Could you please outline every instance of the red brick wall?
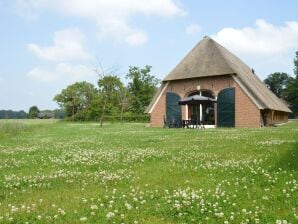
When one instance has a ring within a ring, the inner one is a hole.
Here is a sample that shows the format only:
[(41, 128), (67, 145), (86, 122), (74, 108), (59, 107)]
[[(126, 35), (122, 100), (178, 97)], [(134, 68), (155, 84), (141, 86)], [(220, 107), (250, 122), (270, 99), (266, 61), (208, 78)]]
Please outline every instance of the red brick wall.
[(238, 127), (249, 127), (253, 128), (260, 127), (261, 117), (260, 111), (250, 98), (247, 95), (236, 82), (234, 82), (233, 87), (235, 87), (235, 126)]
[[(151, 112), (151, 127), (163, 127), (164, 123), (164, 117), (166, 113), (166, 105), (165, 98), (167, 92), (173, 92), (178, 94), (182, 98), (188, 96), (188, 94), (194, 91), (198, 91), (197, 86), (200, 86), (200, 90), (209, 90), (213, 92), (217, 96), (219, 92), (223, 89), (231, 87), (235, 87), (235, 127), (260, 127), (260, 110), (256, 106), (233, 79), (230, 75), (225, 75), (223, 76), (210, 77), (202, 78), (170, 81), (168, 85), (158, 101)], [(182, 114), (184, 120), (185, 118), (186, 106), (182, 106)]]

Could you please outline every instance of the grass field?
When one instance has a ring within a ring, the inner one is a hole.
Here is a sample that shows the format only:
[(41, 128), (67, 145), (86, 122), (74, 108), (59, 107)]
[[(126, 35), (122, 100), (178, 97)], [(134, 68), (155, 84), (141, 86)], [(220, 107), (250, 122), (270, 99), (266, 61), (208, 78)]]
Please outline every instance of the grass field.
[(0, 223), (153, 223), (293, 223), (298, 223), (298, 121), (275, 128), (249, 129), (228, 129), (198, 130), (146, 128), (144, 124), (107, 124), (101, 129), (97, 123), (78, 123), (50, 121), (0, 121)]

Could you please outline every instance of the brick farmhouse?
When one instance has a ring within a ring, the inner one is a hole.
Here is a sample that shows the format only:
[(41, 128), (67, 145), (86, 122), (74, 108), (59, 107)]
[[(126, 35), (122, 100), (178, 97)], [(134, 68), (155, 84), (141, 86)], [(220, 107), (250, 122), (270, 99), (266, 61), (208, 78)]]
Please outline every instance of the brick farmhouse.
[[(250, 67), (249, 67), (237, 57), (222, 46), (209, 37), (204, 37), (185, 57), (163, 80), (159, 89), (145, 112), (150, 114), (151, 119), (150, 123), (152, 127), (163, 127), (173, 120), (179, 123), (180, 121), (193, 119), (195, 117), (199, 118), (204, 124), (216, 127), (259, 127), (288, 122), (288, 115), (291, 111), (284, 102), (273, 94), (261, 81)], [(179, 100), (193, 95), (198, 95), (208, 97), (217, 101), (204, 104), (188, 105), (179, 105)]]

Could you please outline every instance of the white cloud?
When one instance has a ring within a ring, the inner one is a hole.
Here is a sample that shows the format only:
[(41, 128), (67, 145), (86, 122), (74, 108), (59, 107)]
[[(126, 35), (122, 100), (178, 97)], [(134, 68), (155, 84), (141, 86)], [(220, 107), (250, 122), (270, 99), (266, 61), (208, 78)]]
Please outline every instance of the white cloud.
[(144, 31), (137, 29), (129, 27), (125, 22), (116, 20), (111, 20), (104, 23), (103, 22), (99, 24), (98, 25), (98, 35), (99, 39), (103, 40), (112, 36), (113, 36), (114, 40), (118, 41), (119, 42), (124, 41), (130, 45), (132, 46), (136, 46), (141, 45), (147, 42), (148, 38), (146, 33)]
[(211, 36), (212, 38), (237, 55), (246, 62), (246, 63), (254, 68), (257, 74), (264, 78), (269, 74), (275, 72), (286, 72), (292, 75), (293, 67), (293, 57), (298, 48), (298, 22), (295, 21), (287, 22), (283, 25), (274, 25), (267, 22), (265, 20), (259, 19), (254, 27), (246, 27), (237, 29), (235, 28), (224, 28), (216, 34)]
[(28, 50), (32, 52), (36, 56), (42, 59), (54, 61), (73, 60), (81, 60), (90, 59), (91, 57), (84, 48), (84, 43), (85, 37), (83, 33), (77, 28), (67, 29), (55, 32), (53, 40), (53, 46), (46, 47), (42, 47), (36, 44), (31, 43), (27, 45)]
[(286, 53), (290, 51), (298, 48), (298, 22), (286, 22), (284, 26), (275, 26), (265, 21), (265, 20), (260, 19), (256, 21), (256, 27), (246, 27), (241, 29), (229, 28), (225, 28), (221, 30), (216, 34), (212, 36), (214, 39), (223, 45), (236, 52), (251, 54), (264, 55), (273, 55)]
[(115, 40), (124, 42), (134, 46), (143, 44), (147, 42), (148, 38), (147, 34), (139, 28), (136, 28), (131, 25), (131, 21), (137, 16), (143, 15), (144, 16), (155, 16), (167, 18), (178, 16), (182, 16), (186, 14), (177, 4), (174, 0), (18, 0), (17, 7), (19, 11), (24, 12), (28, 11), (31, 14), (38, 14), (44, 11), (52, 11), (57, 12), (63, 15), (92, 19), (99, 29), (99, 34), (100, 39), (109, 39), (111, 38)]
[(193, 35), (199, 33), (201, 30), (201, 26), (197, 24), (191, 24), (187, 26), (185, 30), (185, 33), (189, 35)]
[(97, 75), (95, 73), (91, 68), (81, 64), (75, 65), (68, 63), (60, 63), (54, 68), (55, 69), (51, 71), (44, 69), (42, 69), (38, 67), (31, 70), (27, 75), (28, 78), (35, 81), (48, 82), (63, 82), (68, 83), (78, 81), (93, 81), (97, 79)]
[(52, 82), (57, 80), (56, 74), (42, 69), (38, 67), (37, 67), (33, 69), (27, 74), (27, 77), (33, 80), (38, 80), (44, 82)]
[(84, 65), (78, 64), (79, 65), (74, 65), (67, 63), (61, 63), (56, 66), (56, 71), (60, 76), (60, 78), (64, 78), (75, 81), (79, 81), (90, 80), (97, 77), (97, 76), (93, 70), (93, 69)]

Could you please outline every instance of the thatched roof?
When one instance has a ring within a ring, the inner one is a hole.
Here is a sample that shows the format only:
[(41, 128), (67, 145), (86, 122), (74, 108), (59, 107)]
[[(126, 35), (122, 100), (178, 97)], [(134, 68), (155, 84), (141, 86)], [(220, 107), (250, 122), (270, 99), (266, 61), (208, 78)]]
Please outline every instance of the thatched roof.
[(38, 113), (37, 117), (40, 118), (44, 119), (45, 118), (54, 118), (55, 116), (54, 112), (48, 111), (42, 111)]
[(227, 61), (223, 56), (219, 49), (218, 44), (209, 37), (206, 37), (198, 43), (184, 58), (164, 79), (163, 81), (168, 81), (173, 80), (193, 78), (213, 76), (227, 74), (233, 74), (234, 72), (230, 65)]
[[(287, 105), (272, 93), (252, 71), (250, 67), (249, 67), (240, 59), (209, 37), (204, 37), (185, 57), (165, 78), (163, 81), (165, 83), (172, 80), (190, 79), (192, 78), (207, 77), (231, 74), (234, 79), (247, 94), (259, 109), (270, 109), (288, 112), (291, 112)], [(154, 103), (151, 103), (146, 111), (149, 113)]]

